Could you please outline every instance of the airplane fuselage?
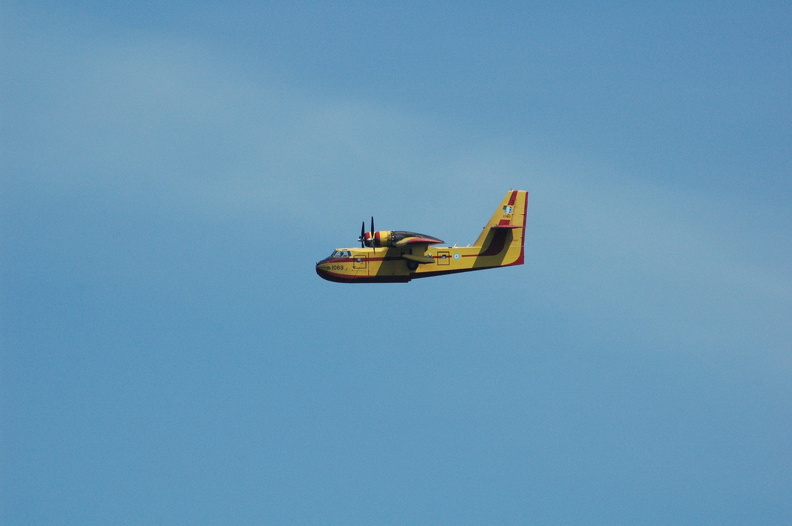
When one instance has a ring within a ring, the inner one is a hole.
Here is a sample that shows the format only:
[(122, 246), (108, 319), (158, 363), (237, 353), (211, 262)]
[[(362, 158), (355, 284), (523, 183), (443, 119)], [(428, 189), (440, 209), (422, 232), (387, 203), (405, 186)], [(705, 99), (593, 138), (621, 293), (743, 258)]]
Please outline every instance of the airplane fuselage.
[[(432, 259), (431, 263), (417, 263), (405, 258), (401, 249), (391, 248), (378, 248), (340, 249), (335, 252), (349, 252), (347, 257), (328, 257), (316, 264), (316, 273), (327, 280), (348, 283), (385, 282), (407, 282), (412, 279), (505, 266), (518, 265), (523, 263), (522, 255), (519, 250), (512, 251), (504, 250), (493, 250), (491, 254), (482, 253), (479, 247), (431, 247), (424, 256)], [(505, 243), (507, 237), (511, 237), (511, 231), (503, 230), (499, 237), (505, 238), (500, 243)], [(492, 244), (498, 243), (496, 238)]]
[(407, 282), (413, 279), (524, 264), (524, 236), (527, 212), (527, 192), (514, 190), (508, 193), (473, 246), (460, 247), (454, 246), (431, 246), (424, 244), (397, 247), (391, 246), (336, 249), (331, 256), (316, 263), (316, 272), (322, 278), (330, 281), (346, 283)]

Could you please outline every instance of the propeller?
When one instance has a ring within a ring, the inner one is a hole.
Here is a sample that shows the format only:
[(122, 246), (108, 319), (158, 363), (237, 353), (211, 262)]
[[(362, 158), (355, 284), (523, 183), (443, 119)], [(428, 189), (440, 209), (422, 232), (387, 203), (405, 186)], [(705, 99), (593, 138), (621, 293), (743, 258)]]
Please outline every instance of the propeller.
[(375, 236), (374, 223), (374, 219), (372, 215), (371, 220), (371, 227), (370, 231), (371, 239), (371, 246), (373, 250), (374, 254), (376, 251)]
[(372, 237), (366, 237), (367, 232), (365, 232), (365, 221), (362, 222), (361, 227), (361, 233), (359, 239), (361, 243), (361, 248), (367, 247), (367, 244), (376, 250), (375, 245), (375, 239), (374, 232), (375, 234), (374, 225), (374, 220), (372, 215), (371, 220), (371, 230), (367, 233)]

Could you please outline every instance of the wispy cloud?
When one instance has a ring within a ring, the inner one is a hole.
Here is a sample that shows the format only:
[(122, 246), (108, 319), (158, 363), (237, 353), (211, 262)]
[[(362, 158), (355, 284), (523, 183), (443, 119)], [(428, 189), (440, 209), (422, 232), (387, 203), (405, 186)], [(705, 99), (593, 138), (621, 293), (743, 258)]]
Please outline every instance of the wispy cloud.
[(301, 208), (297, 222), (315, 223), (320, 216), (332, 212), (334, 221), (351, 225), (371, 214), (410, 223), (382, 227), (419, 229), (415, 213), (421, 211), (421, 224), (436, 225), (432, 233), (461, 244), (474, 240), (478, 228), (506, 189), (519, 186), (531, 191), (528, 243), (529, 259), (555, 301), (646, 323), (685, 325), (689, 319), (713, 333), (724, 323), (707, 312), (716, 303), (725, 303), (738, 331), (748, 324), (738, 301), (765, 308), (773, 326), (791, 313), (778, 307), (792, 300), (789, 249), (779, 250), (776, 245), (791, 246), (789, 229), (780, 227), (789, 217), (782, 211), (767, 218), (774, 235), (754, 235), (764, 224), (743, 221), (744, 204), (736, 197), (679, 191), (671, 185), (618, 175), (605, 158), (575, 160), (581, 153), (538, 152), (528, 137), (504, 139), (366, 100), (333, 98), (282, 82), (280, 72), (248, 71), (203, 40), (143, 33), (122, 39), (90, 27), (62, 28), (38, 20), (23, 22), (3, 38), (3, 64), (15, 80), (0, 91), (7, 112), (2, 134), (13, 147), (6, 152), (4, 178), (23, 180), (48, 192), (97, 192), (119, 199), (157, 200), (216, 213), (258, 210), (274, 217)]
[[(4, 47), (8, 67), (22, 79), (4, 92), (5, 105), (17, 108), (4, 133), (25, 138), (24, 144), (8, 155), (17, 175), (49, 186), (171, 196), (213, 208), (254, 206), (284, 210), (296, 196), (316, 203), (351, 194), (356, 198), (389, 192), (410, 195), (403, 182), (405, 174), (415, 176), (415, 162), (427, 152), (426, 140), (442, 133), (415, 116), (361, 101), (325, 100), (303, 91), (266, 83), (261, 72), (250, 75), (224, 63), (223, 57), (202, 42), (144, 34), (131, 39), (80, 38), (74, 33), (33, 26), (6, 39)], [(29, 46), (29, 30), (39, 30), (35, 46)]]

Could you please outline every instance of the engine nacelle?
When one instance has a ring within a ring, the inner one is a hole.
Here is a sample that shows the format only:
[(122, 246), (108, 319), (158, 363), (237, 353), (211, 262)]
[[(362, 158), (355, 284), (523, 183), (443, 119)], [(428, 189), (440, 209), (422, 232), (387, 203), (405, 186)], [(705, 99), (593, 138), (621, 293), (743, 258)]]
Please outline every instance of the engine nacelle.
[(393, 231), (376, 231), (374, 232), (366, 232), (364, 235), (364, 245), (367, 247), (380, 247), (391, 246), (394, 240)]
[(373, 246), (378, 247), (382, 247), (391, 246), (393, 242), (393, 231), (375, 231), (373, 237)]
[(401, 247), (411, 244), (434, 244), (443, 243), (443, 241), (433, 237), (413, 232), (403, 231), (376, 231), (372, 233), (367, 231), (363, 236), (363, 244), (368, 247)]

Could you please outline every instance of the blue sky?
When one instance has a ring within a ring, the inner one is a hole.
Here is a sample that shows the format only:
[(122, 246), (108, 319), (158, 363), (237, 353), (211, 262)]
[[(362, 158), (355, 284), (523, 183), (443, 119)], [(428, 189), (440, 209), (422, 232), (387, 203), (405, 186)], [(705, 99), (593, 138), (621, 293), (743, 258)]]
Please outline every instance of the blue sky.
[[(0, 397), (0, 522), (7, 524), (391, 524), (620, 524), (788, 524), (792, 519), (792, 207), (792, 13), (784, 2), (671, 3), (643, 6), (618, 3), (441, 3), (400, 5), (140, 2), (125, 8), (96, 3), (4, 3), (0, 9), (0, 270)], [(530, 191), (525, 266), (390, 285), (345, 286), (319, 280), (312, 265), (336, 247), (355, 246), (360, 221), (374, 214), (379, 228), (417, 230), (460, 245), (470, 243), (510, 187)]]

